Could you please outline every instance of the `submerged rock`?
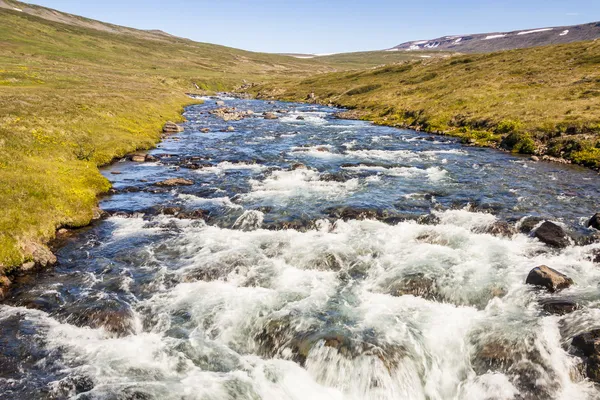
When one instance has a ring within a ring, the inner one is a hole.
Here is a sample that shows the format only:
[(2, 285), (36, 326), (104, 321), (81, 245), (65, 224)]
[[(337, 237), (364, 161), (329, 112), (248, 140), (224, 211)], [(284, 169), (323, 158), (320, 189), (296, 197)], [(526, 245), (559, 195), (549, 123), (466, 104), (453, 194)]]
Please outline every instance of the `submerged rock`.
[(174, 123), (170, 121), (169, 121), (164, 125), (163, 130), (163, 132), (168, 134), (171, 133), (177, 133), (182, 132), (185, 130), (183, 128)]
[(570, 313), (578, 309), (578, 304), (572, 300), (566, 299), (562, 299), (548, 298), (540, 301), (540, 305), (542, 306), (543, 310), (551, 314), (562, 315)]
[(416, 273), (414, 274), (408, 275), (391, 284), (388, 289), (390, 295), (398, 297), (405, 295), (411, 295), (428, 299), (433, 299), (437, 297), (437, 290), (435, 280), (426, 276), (422, 273)]
[(541, 225), (534, 231), (533, 236), (542, 242), (550, 246), (557, 248), (563, 248), (569, 246), (569, 241), (567, 235), (563, 229), (563, 228), (556, 224), (549, 221), (546, 221)]
[(600, 213), (595, 213), (590, 219), (587, 224), (588, 227), (591, 227), (597, 230), (600, 230)]
[(521, 233), (528, 234), (541, 222), (543, 221), (543, 219), (539, 217), (531, 216), (527, 216), (522, 219), (517, 225), (518, 229)]
[(166, 180), (159, 182), (156, 183), (157, 186), (169, 186), (188, 185), (192, 185), (195, 183), (191, 180), (190, 180), (182, 178), (171, 178)]
[(585, 358), (586, 370), (587, 377), (591, 380), (597, 383), (600, 383), (600, 329), (596, 329), (583, 333), (574, 337), (571, 345)]
[(541, 265), (531, 270), (528, 275), (526, 280), (526, 284), (544, 287), (549, 291), (552, 292), (558, 291), (569, 287), (573, 284), (573, 280), (565, 275), (551, 268), (544, 265)]
[(497, 221), (493, 223), (493, 224), (482, 229), (477, 230), (478, 233), (485, 233), (501, 237), (510, 237), (514, 236), (517, 232), (516, 228), (504, 221)]

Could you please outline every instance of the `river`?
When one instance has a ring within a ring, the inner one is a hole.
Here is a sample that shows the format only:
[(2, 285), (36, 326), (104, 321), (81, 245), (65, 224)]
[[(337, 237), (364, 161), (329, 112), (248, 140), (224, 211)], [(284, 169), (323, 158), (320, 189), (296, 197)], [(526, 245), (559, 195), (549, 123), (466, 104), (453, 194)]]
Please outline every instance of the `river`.
[[(160, 162), (118, 162), (102, 170), (117, 190), (99, 203), (111, 216), (67, 235), (57, 252), (59, 263), (55, 268), (20, 278), (0, 308), (0, 399), (254, 399), (382, 399), (422, 400), (599, 399), (600, 391), (582, 373), (581, 361), (569, 344), (574, 335), (600, 326), (600, 267), (591, 260), (600, 243), (552, 249), (526, 233), (503, 236), (488, 233), (499, 220), (519, 228), (528, 215), (558, 222), (577, 237), (592, 233), (584, 224), (598, 210), (599, 174), (579, 167), (539, 162), (489, 149), (463, 146), (456, 139), (334, 118), (335, 109), (322, 106), (224, 98), (226, 106), (255, 112), (243, 120), (226, 122), (211, 113), (215, 100), (186, 108), (185, 132), (167, 138), (152, 153)], [(524, 284), (529, 270), (543, 263), (572, 277), (576, 285), (553, 295)], [(550, 314), (540, 305), (550, 297), (576, 301), (580, 308), (563, 316)], [(167, 187), (155, 185), (169, 178), (186, 178), (194, 184)], [(263, 119), (264, 111), (276, 112), (278, 119)]]

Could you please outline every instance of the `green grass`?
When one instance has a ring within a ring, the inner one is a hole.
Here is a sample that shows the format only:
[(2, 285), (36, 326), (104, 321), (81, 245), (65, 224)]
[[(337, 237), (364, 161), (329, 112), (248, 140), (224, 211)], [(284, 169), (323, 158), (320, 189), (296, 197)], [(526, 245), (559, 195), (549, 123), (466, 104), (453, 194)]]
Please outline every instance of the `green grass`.
[(32, 257), (21, 250), (23, 242), (50, 240), (59, 226), (77, 227), (89, 224), (98, 194), (107, 191), (111, 184), (101, 176), (97, 167), (135, 150), (150, 148), (158, 142), (162, 125), (168, 120), (180, 121), (183, 107), (193, 101), (184, 93), (197, 92), (194, 83), (207, 92), (232, 89), (246, 79), (252, 82), (262, 82), (336, 70), (335, 63), (249, 52), (172, 37), (162, 37), (156, 41), (136, 34), (111, 33), (53, 22), (13, 10), (0, 9), (0, 158), (0, 270), (9, 270)]
[(319, 102), (338, 104), (355, 110), (364, 118), (379, 124), (417, 128), (431, 132), (441, 132), (460, 137), (465, 141), (485, 146), (500, 147), (526, 154), (546, 154), (567, 159), (586, 166), (600, 168), (600, 41), (594, 41), (476, 55), (446, 57), (404, 62), (373, 69), (363, 69), (358, 71), (327, 73), (309, 77), (269, 83), (256, 89), (262, 97), (274, 97), (287, 100), (303, 100), (309, 92), (315, 93)]

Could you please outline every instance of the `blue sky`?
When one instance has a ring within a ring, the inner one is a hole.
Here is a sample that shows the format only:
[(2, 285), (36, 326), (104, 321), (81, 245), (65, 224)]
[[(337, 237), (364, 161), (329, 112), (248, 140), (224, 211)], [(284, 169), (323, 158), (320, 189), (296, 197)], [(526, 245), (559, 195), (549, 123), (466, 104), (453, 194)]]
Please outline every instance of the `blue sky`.
[(271, 52), (324, 53), (385, 49), (406, 41), (431, 38), (453, 34), (505, 31), (550, 26), (575, 24), (600, 20), (600, 0), (513, 0), (495, 1), (477, 0), (449, 1), (339, 0), (322, 1), (312, 0), (257, 0), (253, 1), (233, 0), (172, 0), (168, 1), (148, 0), (104, 0), (99, 2), (75, 0), (29, 0), (29, 2), (112, 23), (143, 29), (159, 29), (198, 41), (221, 44), (248, 50)]

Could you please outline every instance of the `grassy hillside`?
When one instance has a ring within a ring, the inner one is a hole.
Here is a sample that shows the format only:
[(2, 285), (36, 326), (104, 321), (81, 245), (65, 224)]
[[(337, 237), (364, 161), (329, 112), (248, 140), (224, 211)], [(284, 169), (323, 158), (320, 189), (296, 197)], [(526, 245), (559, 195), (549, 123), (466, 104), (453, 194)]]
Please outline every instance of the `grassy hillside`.
[(331, 66), (309, 60), (248, 52), (166, 36), (156, 40), (121, 32), (117, 33), (54, 22), (10, 9), (0, 9), (0, 151), (0, 203), (3, 209), (0, 215), (0, 265), (12, 267), (32, 258), (21, 248), (28, 242), (52, 238), (58, 225), (79, 226), (89, 223), (97, 194), (109, 188), (109, 183), (100, 175), (97, 166), (137, 149), (150, 147), (158, 141), (163, 123), (168, 120), (179, 120), (182, 107), (192, 101), (183, 93), (196, 90), (194, 83), (207, 90), (231, 89), (245, 78), (253, 81), (303, 75), (334, 70)]
[(332, 73), (268, 84), (259, 88), (261, 96), (294, 100), (306, 98), (307, 93), (314, 92), (320, 102), (338, 104), (355, 109), (362, 117), (382, 124), (414, 127), (432, 132), (441, 132), (462, 137), (467, 141), (487, 146), (500, 147), (523, 153), (535, 153), (564, 158), (594, 168), (600, 167), (600, 40), (495, 53), (408, 62), (368, 70)]

